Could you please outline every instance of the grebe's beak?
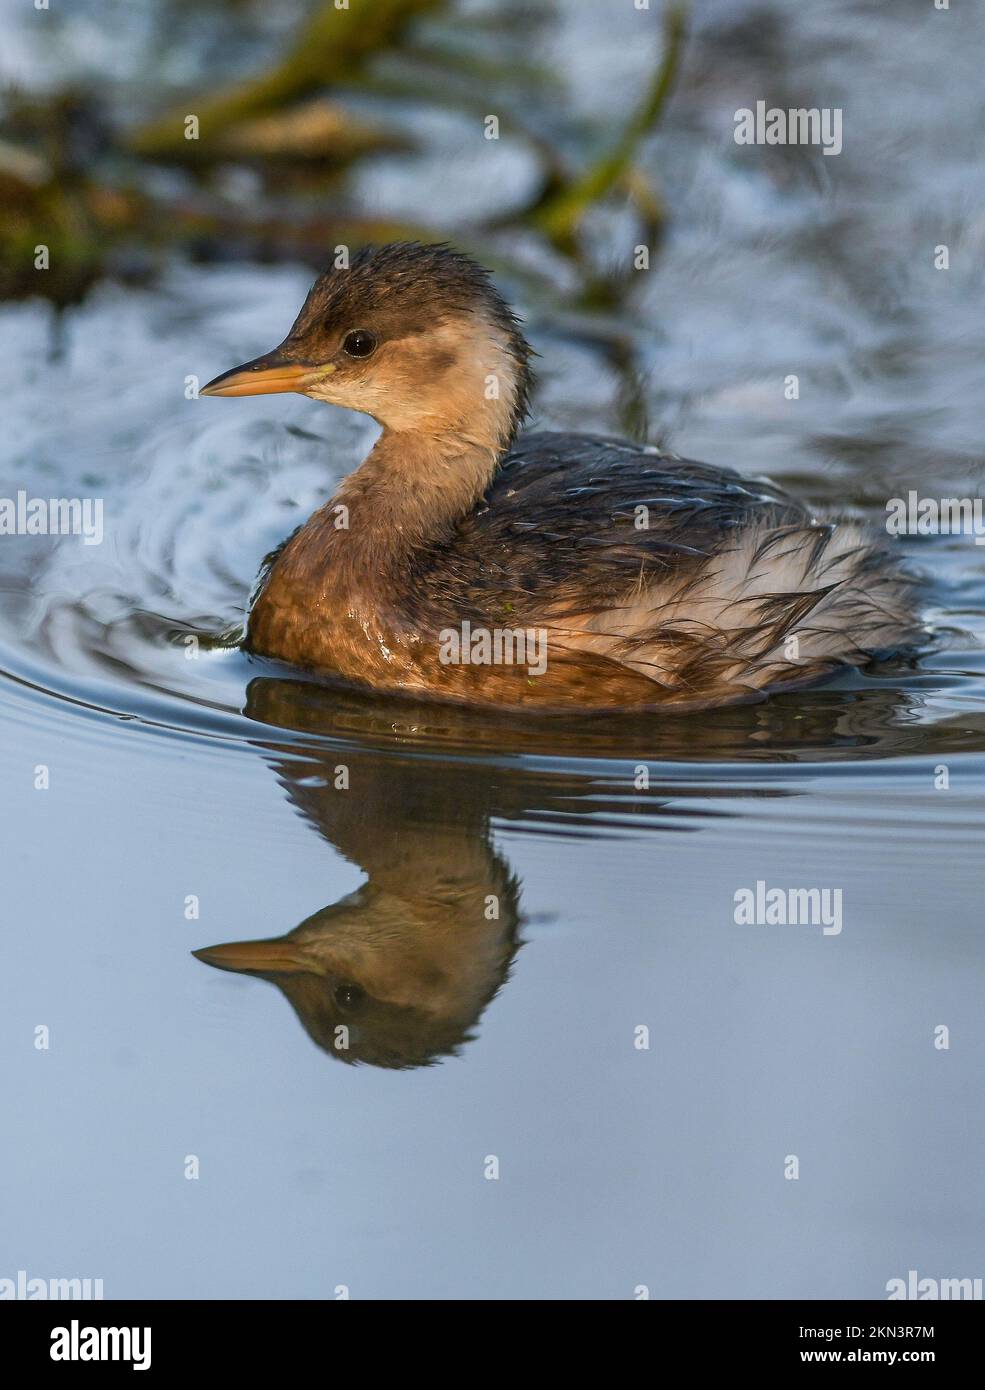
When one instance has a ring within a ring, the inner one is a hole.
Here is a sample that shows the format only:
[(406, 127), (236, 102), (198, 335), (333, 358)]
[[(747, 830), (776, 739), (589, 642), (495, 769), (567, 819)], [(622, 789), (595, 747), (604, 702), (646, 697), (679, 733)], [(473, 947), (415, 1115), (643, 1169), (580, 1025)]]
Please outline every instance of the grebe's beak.
[(219, 375), (200, 390), (200, 395), (223, 396), (242, 396), (296, 391), (303, 393), (307, 385), (333, 369), (290, 361), (283, 357), (278, 348), (271, 352)]
[(212, 966), (229, 971), (252, 972), (267, 974), (312, 972), (317, 969), (315, 961), (306, 958), (303, 949), (295, 943), (281, 939), (258, 939), (260, 940), (225, 943), (193, 951), (195, 957)]

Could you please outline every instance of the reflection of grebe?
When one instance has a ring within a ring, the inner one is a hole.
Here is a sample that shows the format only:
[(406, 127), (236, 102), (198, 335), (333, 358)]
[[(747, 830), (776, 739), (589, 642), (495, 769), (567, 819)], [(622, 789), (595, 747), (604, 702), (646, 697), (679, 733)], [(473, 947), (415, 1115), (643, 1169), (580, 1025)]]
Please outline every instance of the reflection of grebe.
[[(347, 270), (332, 270), (317, 280), (288, 336), (276, 350), (213, 380), (203, 394), (234, 396), (291, 390), (372, 415), (384, 432), (365, 462), (275, 555), (251, 613), (247, 641), (253, 651), (374, 688), (488, 705), (590, 708), (723, 704), (806, 683), (918, 641), (908, 582), (853, 522), (821, 522), (774, 485), (639, 446), (587, 435), (536, 433), (515, 438), (527, 408), (530, 351), (516, 320), (478, 265), (447, 247), (400, 244), (360, 252)], [(546, 670), (521, 658), (476, 664), (442, 659), (442, 635), (467, 625), (483, 633), (546, 634)]]
[[(356, 893), (315, 913), (283, 937), (228, 943), (195, 952), (207, 964), (262, 977), (281, 988), (314, 1041), (338, 1059), (394, 1067), (414, 1067), (459, 1051), (475, 1034), (485, 1010), (507, 979), (520, 942), (520, 886), (492, 842), (492, 823), (564, 833), (590, 825), (594, 834), (610, 834), (631, 815), (673, 836), (651, 855), (656, 882), (673, 869), (673, 843), (684, 824), (696, 832), (724, 815), (744, 814), (750, 801), (799, 795), (800, 782), (748, 785), (728, 764), (761, 748), (770, 761), (816, 760), (843, 749), (852, 758), (918, 752), (917, 722), (903, 693), (877, 684), (851, 696), (823, 691), (815, 700), (731, 710), (714, 720), (633, 720), (631, 741), (655, 740), (655, 752), (672, 759), (698, 756), (728, 769), (721, 779), (655, 781), (638, 798), (626, 799), (636, 760), (625, 765), (624, 721), (567, 719), (561, 731), (550, 721), (486, 719), (478, 728), (482, 737), (498, 731), (487, 752), (520, 733), (530, 755), (556, 753), (560, 735), (570, 735), (591, 758), (582, 771), (572, 759), (551, 767), (535, 756), (501, 762), (473, 755), (477, 727), (467, 708), (388, 701), (306, 680), (260, 677), (250, 681), (244, 713), (267, 733), (260, 745), (291, 803), (330, 845), (365, 872), (368, 881)], [(329, 742), (316, 749), (272, 742), (286, 729)], [(428, 734), (428, 754), (415, 736), (437, 716), (441, 731)], [(598, 769), (607, 756), (621, 760), (605, 776)], [(347, 788), (339, 787), (341, 767), (347, 769)], [(436, 758), (438, 736), (447, 754)]]
[[(225, 943), (194, 952), (203, 962), (228, 970), (255, 974), (280, 986), (312, 1038), (323, 1050), (344, 1061), (390, 1067), (417, 1067), (456, 1053), (473, 1035), (471, 1029), (505, 978), (516, 947), (516, 885), (487, 850), (485, 862), (457, 863), (452, 874), (434, 860), (443, 851), (422, 834), (415, 858), (418, 874), (409, 876), (403, 864), (399, 883), (376, 874), (358, 891), (308, 917), (283, 938)], [(425, 876), (424, 865), (430, 862), (435, 868)]]
[[(314, 913), (283, 937), (221, 944), (194, 953), (203, 961), (224, 969), (255, 974), (276, 984), (289, 1000), (313, 1040), (337, 1059), (391, 1067), (416, 1067), (454, 1053), (472, 1037), (477, 1020), (505, 980), (519, 944), (519, 888), (508, 867), (490, 843), (489, 804), (494, 787), (470, 766), (444, 766), (351, 750), (343, 754), (279, 755), (273, 765), (291, 800), (327, 840), (367, 873), (367, 883), (341, 900)], [(247, 713), (272, 724), (291, 722), (295, 709), (304, 710), (305, 688), (285, 681), (262, 680), (251, 683)], [(339, 786), (339, 764), (345, 765), (345, 788)]]

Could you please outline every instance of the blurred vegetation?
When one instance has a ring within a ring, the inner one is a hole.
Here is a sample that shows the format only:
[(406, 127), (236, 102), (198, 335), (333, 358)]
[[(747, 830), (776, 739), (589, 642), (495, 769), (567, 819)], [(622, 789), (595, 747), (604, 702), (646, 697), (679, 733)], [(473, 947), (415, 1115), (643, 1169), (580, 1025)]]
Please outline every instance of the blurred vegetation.
[[(332, 0), (312, 0), (263, 71), (166, 97), (164, 110), (127, 120), (135, 101), (115, 99), (111, 83), (69, 85), (43, 96), (8, 89), (0, 98), (0, 298), (42, 293), (60, 306), (76, 302), (101, 275), (150, 276), (168, 252), (205, 260), (240, 257), (300, 259), (322, 269), (333, 246), (399, 238), (452, 239), (497, 268), (504, 232), (532, 238), (567, 266), (572, 311), (619, 306), (634, 276), (631, 262), (617, 270), (594, 263), (584, 223), (595, 208), (631, 209), (641, 242), (655, 255), (666, 225), (666, 208), (639, 155), (666, 110), (685, 46), (686, 0), (665, 0), (651, 81), (619, 128), (587, 130), (566, 112), (564, 81), (537, 60), (536, 32), (556, 19), (555, 0), (506, 1), (491, 12), (459, 11), (453, 0), (351, 0), (345, 9)], [(349, 194), (349, 176), (373, 155), (415, 149), (414, 113), (430, 107), (454, 111), (481, 125), (491, 111), (498, 114), (501, 138), (523, 143), (538, 172), (526, 202), (484, 220), (428, 225), (368, 214)], [(167, 0), (161, 18), (161, 43), (167, 48), (169, 20), (175, 25), (174, 45), (193, 45), (202, 5), (231, 40), (242, 27), (245, 0), (201, 0), (198, 14), (180, 0)], [(613, 365), (629, 379), (633, 369), (627, 341), (615, 330), (606, 346)], [(48, 270), (38, 276), (37, 247), (48, 247)]]
[[(258, 76), (232, 85), (192, 106), (210, 145), (248, 118), (280, 110), (312, 94), (331, 89), (335, 84), (357, 80), (364, 66), (376, 54), (400, 42), (413, 18), (444, 7), (446, 0), (361, 0), (344, 9), (337, 9), (333, 0), (320, 0), (283, 58)], [(128, 142), (135, 153), (151, 157), (185, 158), (192, 143), (185, 138), (185, 109), (181, 109), (136, 130)], [(325, 148), (329, 156), (335, 152), (335, 141), (345, 138), (336, 132), (328, 132)]]

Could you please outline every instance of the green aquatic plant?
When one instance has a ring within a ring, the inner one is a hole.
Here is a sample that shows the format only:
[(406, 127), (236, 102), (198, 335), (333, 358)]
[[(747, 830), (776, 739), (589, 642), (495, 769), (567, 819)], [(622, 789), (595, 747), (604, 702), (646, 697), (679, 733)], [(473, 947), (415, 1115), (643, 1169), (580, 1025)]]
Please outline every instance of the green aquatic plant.
[(688, 9), (686, 0), (672, 0), (664, 13), (664, 55), (644, 96), (615, 141), (587, 169), (547, 193), (527, 214), (529, 220), (556, 248), (569, 255), (577, 255), (577, 233), (587, 212), (619, 186), (626, 193), (655, 233), (662, 227), (666, 214), (659, 197), (634, 162), (641, 143), (656, 127), (665, 109), (678, 73), (686, 36)]

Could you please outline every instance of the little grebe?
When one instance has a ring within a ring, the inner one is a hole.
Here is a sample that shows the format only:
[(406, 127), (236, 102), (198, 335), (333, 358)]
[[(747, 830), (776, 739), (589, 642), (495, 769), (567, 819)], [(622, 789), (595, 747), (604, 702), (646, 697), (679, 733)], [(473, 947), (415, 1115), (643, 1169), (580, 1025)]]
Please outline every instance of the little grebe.
[(919, 641), (910, 581), (855, 521), (821, 520), (775, 485), (644, 446), (592, 435), (540, 432), (516, 436), (527, 412), (531, 352), (517, 320), (480, 265), (445, 246), (397, 244), (360, 251), (346, 269), (333, 269), (316, 280), (288, 336), (275, 351), (217, 377), (201, 394), (231, 396), (290, 391), (369, 414), (384, 428), (367, 459), (271, 559), (249, 615), (248, 650), (365, 687), (503, 707), (599, 709), (720, 705), (804, 685)]

